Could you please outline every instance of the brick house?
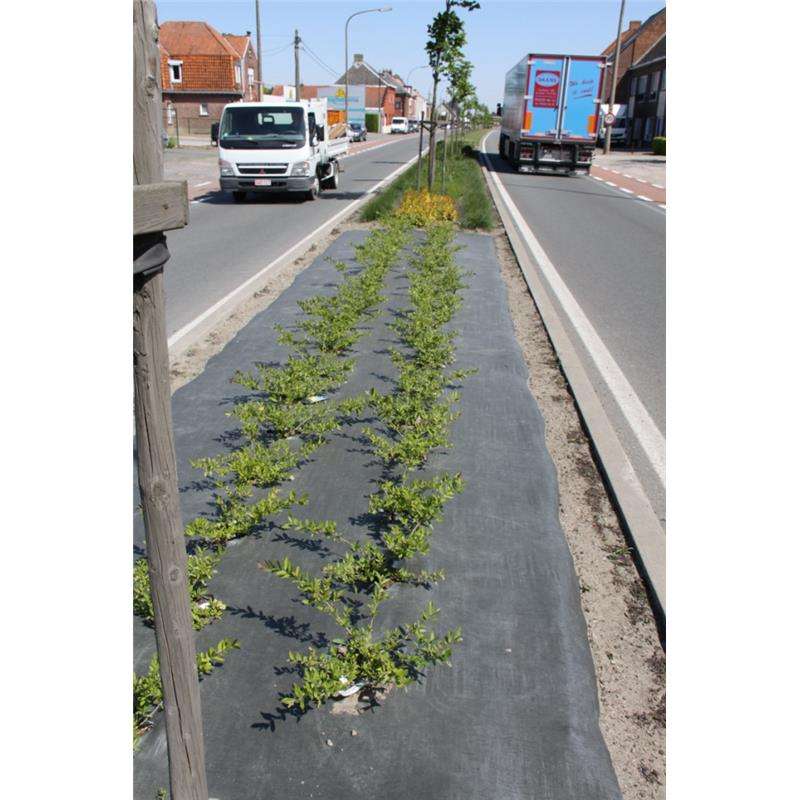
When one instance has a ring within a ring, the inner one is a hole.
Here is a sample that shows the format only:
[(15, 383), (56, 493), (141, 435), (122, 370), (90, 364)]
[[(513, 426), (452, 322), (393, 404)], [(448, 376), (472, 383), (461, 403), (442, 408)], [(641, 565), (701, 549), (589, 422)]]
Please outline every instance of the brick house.
[(666, 136), (666, 33), (637, 62), (629, 71), (629, 95), (627, 100), (629, 121), (628, 134), (628, 145), (636, 147), (650, 145), (653, 136)]
[[(666, 7), (650, 17), (644, 22), (631, 21), (627, 30), (621, 34), (621, 46), (617, 82), (613, 102), (627, 105), (628, 126), (627, 131), (627, 144), (638, 146), (648, 144), (654, 135), (666, 135)], [(609, 60), (603, 97), (608, 97), (612, 76), (616, 39), (602, 52)]]
[(193, 135), (208, 136), (212, 122), (219, 121), (223, 107), (230, 102), (259, 99), (256, 77), (257, 58), (248, 32), (244, 35), (222, 34), (204, 21), (167, 21), (160, 25), (159, 40), (165, 132), (170, 136)]
[[(361, 85), (365, 86), (365, 104), (368, 123), (370, 115), (377, 118), (379, 130), (384, 132), (388, 131), (392, 116), (402, 116), (401, 112), (397, 110), (398, 102), (398, 86), (393, 82), (388, 82), (383, 75), (373, 68), (363, 60), (363, 55), (355, 53), (353, 63), (347, 70), (347, 83), (352, 86)], [(344, 73), (335, 83), (340, 86), (345, 84)]]

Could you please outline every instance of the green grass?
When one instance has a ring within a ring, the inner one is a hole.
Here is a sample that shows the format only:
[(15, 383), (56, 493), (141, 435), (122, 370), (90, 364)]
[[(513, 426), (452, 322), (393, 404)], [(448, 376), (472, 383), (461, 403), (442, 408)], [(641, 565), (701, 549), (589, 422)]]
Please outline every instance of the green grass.
[[(477, 147), (486, 130), (474, 130), (466, 133), (457, 144), (448, 136), (445, 194), (454, 198), (458, 212), (458, 222), (461, 228), (476, 229), (490, 229), (494, 223), (492, 205), (477, 158)], [(416, 162), (365, 205), (359, 218), (363, 221), (374, 221), (389, 213), (397, 206), (406, 190), (416, 189), (417, 167)], [(443, 144), (440, 134), (436, 145), (437, 153), (434, 193), (442, 193), (441, 168)], [(428, 155), (422, 159), (421, 188), (427, 187)]]

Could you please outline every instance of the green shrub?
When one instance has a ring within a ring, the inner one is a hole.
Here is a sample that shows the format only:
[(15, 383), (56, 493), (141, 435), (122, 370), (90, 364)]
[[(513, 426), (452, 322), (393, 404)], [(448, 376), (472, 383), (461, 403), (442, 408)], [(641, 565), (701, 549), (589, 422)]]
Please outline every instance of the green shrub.
[(379, 132), (379, 127), (380, 123), (378, 114), (370, 113), (365, 114), (365, 125), (368, 132), (377, 133)]
[(652, 144), (653, 150), (653, 154), (666, 156), (666, 137), (657, 136), (653, 138)]

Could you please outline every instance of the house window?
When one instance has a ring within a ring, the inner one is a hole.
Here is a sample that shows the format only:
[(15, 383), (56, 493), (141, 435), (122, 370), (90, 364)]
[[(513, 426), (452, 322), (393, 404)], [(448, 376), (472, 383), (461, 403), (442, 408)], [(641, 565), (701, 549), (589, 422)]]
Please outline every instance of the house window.
[(248, 78), (248, 82), (252, 84), (254, 81), (254, 69), (252, 68), (248, 68), (247, 72)]
[(659, 82), (661, 73), (659, 72), (650, 73), (649, 80), (649, 87), (648, 99), (652, 101), (656, 99), (658, 94), (659, 86)]
[(199, 104), (199, 115), (202, 116), (208, 116), (209, 113), (207, 104), (203, 103)]
[(636, 95), (637, 99), (644, 99), (646, 93), (647, 87), (647, 83), (648, 75), (641, 75), (637, 78), (637, 82)]
[(182, 83), (182, 61), (170, 60), (168, 62), (171, 83)]
[(242, 83), (242, 77), (241, 66), (236, 64), (235, 69), (235, 81), (238, 85)]

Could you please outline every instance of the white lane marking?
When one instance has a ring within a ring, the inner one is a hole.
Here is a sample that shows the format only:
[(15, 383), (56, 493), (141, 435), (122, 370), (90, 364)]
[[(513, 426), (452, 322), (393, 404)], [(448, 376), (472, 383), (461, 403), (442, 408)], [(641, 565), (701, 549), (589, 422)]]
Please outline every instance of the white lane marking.
[(667, 208), (666, 204), (658, 204), (660, 208), (665, 209)]
[(649, 182), (640, 178), (636, 178), (635, 180), (638, 180), (636, 181), (641, 182), (649, 185)]
[(652, 202), (652, 198), (647, 197), (642, 195), (637, 195), (637, 198), (645, 201)]
[(610, 171), (617, 174), (621, 174), (619, 170), (610, 169)]
[(602, 177), (595, 175), (591, 175), (589, 176), (598, 181), (602, 181), (604, 180)]
[(213, 182), (209, 181), (207, 181), (194, 185), (193, 189), (194, 188), (199, 188), (203, 186), (209, 185)]
[(393, 140), (385, 141), (375, 145), (355, 151), (347, 153), (339, 158), (343, 159), (347, 158), (376, 150), (388, 145), (397, 143), (399, 141), (403, 141), (402, 137), (397, 138), (399, 139)]
[(621, 190), (620, 191), (627, 193), (632, 194), (634, 193), (633, 190), (628, 189), (623, 187), (617, 187)]
[[(353, 207), (363, 200), (365, 196), (375, 193), (416, 161), (418, 156), (416, 153), (411, 159), (396, 169), (370, 189), (365, 192), (319, 226), (257, 273), (245, 281), (169, 337), (167, 343), (170, 348), (218, 310), (224, 307), (226, 303), (249, 285), (257, 281), (266, 274), (290, 252), (301, 247), (305, 243), (313, 238), (326, 227), (335, 223), (350, 212)], [(423, 157), (427, 152), (427, 146), (423, 151)]]
[(618, 186), (614, 183), (606, 180), (607, 181), (603, 181), (609, 186), (617, 188), (616, 187)]
[(663, 189), (664, 187), (663, 185), (657, 184), (649, 184), (655, 188)]
[(623, 174), (623, 177), (629, 178), (629, 179), (633, 178), (633, 176), (628, 174)]
[(562, 279), (490, 164), (486, 152), (484, 139), (482, 143), (482, 152), (487, 169), (520, 232), (539, 266), (541, 272), (581, 340), (652, 466), (662, 485), (665, 486), (665, 439), (618, 365)]

